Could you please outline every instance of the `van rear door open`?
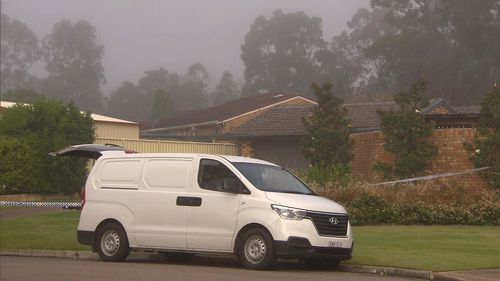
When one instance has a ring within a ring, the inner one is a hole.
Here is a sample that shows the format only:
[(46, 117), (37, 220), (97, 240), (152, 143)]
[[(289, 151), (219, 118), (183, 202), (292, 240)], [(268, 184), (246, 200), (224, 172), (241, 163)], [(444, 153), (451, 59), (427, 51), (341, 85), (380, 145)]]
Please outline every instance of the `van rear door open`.
[(69, 146), (56, 152), (48, 153), (52, 156), (69, 156), (87, 158), (91, 159), (96, 160), (101, 156), (102, 156), (102, 152), (107, 151), (115, 151), (132, 152), (125, 149), (119, 146), (107, 144), (106, 145), (98, 144), (83, 144), (77, 145)]

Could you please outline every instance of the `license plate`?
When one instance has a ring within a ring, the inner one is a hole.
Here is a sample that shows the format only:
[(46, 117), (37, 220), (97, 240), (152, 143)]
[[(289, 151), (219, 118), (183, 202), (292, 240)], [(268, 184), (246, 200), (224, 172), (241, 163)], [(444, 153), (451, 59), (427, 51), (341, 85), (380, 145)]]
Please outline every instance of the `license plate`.
[(336, 241), (329, 241), (328, 243), (328, 247), (342, 247), (342, 242)]

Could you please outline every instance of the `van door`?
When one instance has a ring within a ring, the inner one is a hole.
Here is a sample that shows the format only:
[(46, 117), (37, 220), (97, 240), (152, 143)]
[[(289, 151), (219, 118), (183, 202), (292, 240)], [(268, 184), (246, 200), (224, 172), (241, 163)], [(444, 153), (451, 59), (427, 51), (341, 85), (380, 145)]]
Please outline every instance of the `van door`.
[(178, 203), (178, 198), (189, 196), (188, 191), (188, 187), (194, 172), (194, 158), (187, 158), (180, 157), (176, 158), (152, 158), (147, 160), (144, 166), (141, 186), (137, 193), (136, 203), (134, 208), (135, 218), (134, 232), (138, 246), (147, 248), (180, 249), (186, 249), (187, 211), (188, 207)]
[(199, 199), (199, 206), (189, 208), (187, 212), (188, 219), (187, 238), (187, 248), (192, 250), (223, 251), (232, 251), (231, 245), (237, 221), (240, 203), (240, 199), (242, 195), (237, 191), (246, 190), (242, 183), (228, 167), (219, 161), (211, 159), (201, 159), (199, 162), (198, 175), (197, 179), (191, 190), (191, 197)]

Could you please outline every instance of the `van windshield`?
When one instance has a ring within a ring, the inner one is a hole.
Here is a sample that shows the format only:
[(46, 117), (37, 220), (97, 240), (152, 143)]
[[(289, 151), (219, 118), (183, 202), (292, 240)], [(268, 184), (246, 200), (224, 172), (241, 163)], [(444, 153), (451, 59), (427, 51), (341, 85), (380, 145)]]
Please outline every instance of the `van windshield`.
[(316, 194), (291, 173), (280, 167), (262, 164), (238, 162), (231, 162), (256, 188), (257, 188), (263, 191), (274, 192), (290, 193), (312, 195)]

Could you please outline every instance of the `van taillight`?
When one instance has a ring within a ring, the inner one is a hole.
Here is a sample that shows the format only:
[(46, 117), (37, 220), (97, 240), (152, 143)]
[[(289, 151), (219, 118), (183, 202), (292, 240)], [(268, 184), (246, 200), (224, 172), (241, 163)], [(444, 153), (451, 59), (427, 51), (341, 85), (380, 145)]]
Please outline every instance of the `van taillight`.
[(80, 207), (82, 210), (85, 204), (86, 196), (85, 191), (85, 187), (82, 188), (81, 197), (81, 205)]

